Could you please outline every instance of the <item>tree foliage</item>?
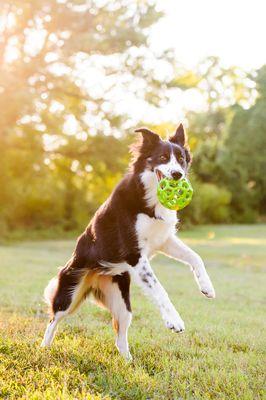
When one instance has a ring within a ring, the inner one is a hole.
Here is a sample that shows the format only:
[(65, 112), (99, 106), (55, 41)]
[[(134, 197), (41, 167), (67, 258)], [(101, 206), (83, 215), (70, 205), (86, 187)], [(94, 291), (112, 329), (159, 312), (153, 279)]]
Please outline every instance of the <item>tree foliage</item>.
[(233, 194), (232, 201), (232, 206), (234, 217), (241, 221), (244, 218), (252, 221), (257, 214), (265, 215), (266, 209), (266, 178), (265, 174), (266, 168), (266, 93), (265, 89), (266, 85), (266, 67), (264, 66), (258, 73), (256, 80), (258, 93), (258, 97), (255, 104), (251, 108), (246, 110), (241, 107), (237, 107), (229, 130), (229, 134), (225, 142), (226, 150), (221, 162), (228, 167), (225, 170), (226, 184)]
[[(1, 5), (1, 20), (3, 28), (0, 46), (0, 104), (2, 111), (0, 121), (0, 132), (1, 182), (3, 190), (0, 197), (1, 218), (9, 227), (51, 225), (59, 223), (72, 229), (84, 219), (84, 224), (90, 212), (102, 201), (121, 174), (125, 161), (125, 149), (129, 139), (125, 137), (118, 138), (109, 135), (118, 131), (127, 119), (127, 115), (116, 110), (112, 102), (112, 95), (115, 88), (125, 93), (134, 79), (146, 83), (150, 91), (158, 87), (158, 82), (150, 67), (142, 68), (147, 54), (155, 63), (161, 59), (153, 55), (147, 45), (147, 30), (160, 16), (151, 1), (136, 2), (132, 0), (106, 1), (57, 1), (53, 0), (19, 1), (4, 0)], [(84, 81), (76, 75), (79, 68), (86, 76), (86, 68), (97, 65), (107, 83), (98, 95), (93, 88), (86, 88)], [(135, 94), (146, 102), (144, 90)], [(84, 206), (88, 202), (89, 210)], [(160, 98), (159, 89), (156, 96)]]
[[(197, 91), (202, 97), (204, 105), (201, 112), (188, 112), (189, 143), (194, 155), (192, 178), (195, 188), (195, 199), (189, 208), (183, 212), (188, 220), (194, 223), (241, 221), (254, 221), (265, 212), (265, 138), (266, 74), (264, 66), (257, 74), (248, 74), (236, 67), (225, 68), (215, 56), (202, 61), (194, 71), (182, 68), (170, 50), (156, 55), (149, 46), (149, 31), (161, 16), (152, 0), (85, 0), (11, 0), (2, 0), (0, 14), (0, 105), (2, 111), (0, 117), (0, 208), (0, 227), (2, 231), (60, 226), (64, 231), (84, 227), (93, 211), (103, 202), (126, 169), (129, 160), (128, 145), (135, 139), (131, 132), (137, 123), (144, 123), (133, 112), (138, 100), (138, 108), (149, 106), (154, 111), (164, 106), (175, 91)], [(174, 127), (171, 121), (152, 126), (163, 136)]]

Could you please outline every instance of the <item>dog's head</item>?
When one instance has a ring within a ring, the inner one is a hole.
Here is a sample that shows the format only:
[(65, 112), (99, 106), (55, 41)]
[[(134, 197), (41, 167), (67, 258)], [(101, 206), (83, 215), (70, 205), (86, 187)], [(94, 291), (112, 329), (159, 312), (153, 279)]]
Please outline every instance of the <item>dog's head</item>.
[(141, 142), (132, 147), (134, 172), (141, 173), (147, 170), (155, 174), (158, 180), (160, 180), (164, 177), (178, 180), (186, 176), (191, 162), (191, 157), (187, 144), (185, 132), (182, 124), (180, 124), (176, 130), (175, 134), (167, 140), (162, 140), (157, 134), (146, 128), (140, 128), (135, 131), (140, 132), (142, 136)]

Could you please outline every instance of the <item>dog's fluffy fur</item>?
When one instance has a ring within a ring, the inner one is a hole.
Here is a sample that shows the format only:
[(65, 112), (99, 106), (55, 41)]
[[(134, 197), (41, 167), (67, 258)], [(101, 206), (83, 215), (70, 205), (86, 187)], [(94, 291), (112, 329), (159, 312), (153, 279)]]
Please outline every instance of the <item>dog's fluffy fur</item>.
[(52, 279), (45, 290), (45, 298), (50, 307), (51, 320), (47, 327), (42, 345), (47, 346), (51, 344), (59, 320), (76, 310), (80, 303), (89, 295), (98, 303), (111, 311), (113, 318), (113, 325), (117, 335), (116, 342), (117, 348), (124, 357), (131, 359), (127, 339), (127, 331), (131, 321), (130, 288), (130, 278), (133, 277), (136, 282), (158, 307), (167, 327), (176, 332), (184, 332), (184, 323), (152, 270), (149, 260), (151, 256), (160, 251), (191, 266), (201, 292), (209, 298), (215, 297), (215, 293), (200, 256), (180, 241), (175, 234), (177, 219), (176, 212), (165, 208), (158, 202), (156, 193), (158, 181), (164, 176), (179, 179), (187, 175), (191, 160), (190, 153), (187, 145), (183, 127), (181, 124), (172, 137), (164, 141), (155, 133), (145, 128), (138, 129), (142, 136), (140, 141), (131, 148), (133, 159), (130, 170), (121, 181), (107, 200), (98, 210), (83, 234), (78, 239), (72, 257), (60, 271), (57, 277)]

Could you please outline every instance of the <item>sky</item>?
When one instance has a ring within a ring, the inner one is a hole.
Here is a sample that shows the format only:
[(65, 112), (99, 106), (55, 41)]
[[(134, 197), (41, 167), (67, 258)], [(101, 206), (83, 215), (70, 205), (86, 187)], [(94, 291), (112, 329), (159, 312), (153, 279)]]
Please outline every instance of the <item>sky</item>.
[(153, 48), (158, 49), (164, 49), (170, 47), (174, 48), (179, 61), (186, 66), (191, 67), (195, 66), (200, 60), (209, 55), (218, 55), (226, 66), (233, 65), (237, 65), (247, 70), (259, 68), (262, 64), (266, 63), (266, 0), (157, 0), (158, 7), (165, 12), (165, 17), (160, 20), (152, 30), (151, 41)]
[[(257, 69), (266, 63), (266, 0), (156, 0), (156, 6), (166, 14), (151, 29), (149, 36), (150, 43), (155, 52), (170, 48), (174, 49), (177, 61), (184, 64), (185, 69), (189, 68), (194, 69), (201, 60), (209, 56), (219, 56), (223, 65), (228, 66), (235, 65), (247, 70)], [(204, 100), (201, 94), (194, 89), (185, 91), (177, 90), (171, 94), (167, 102), (159, 109), (154, 109), (136, 97), (134, 90), (129, 86), (127, 93), (117, 86), (115, 91), (110, 92), (114, 109), (125, 115), (129, 110), (132, 118), (138, 121), (157, 123), (170, 121), (177, 122), (184, 119), (189, 110), (201, 111), (204, 107)], [(98, 60), (95, 65), (91, 59), (89, 65), (82, 64), (77, 70), (77, 79), (82, 80), (84, 86), (90, 90), (90, 95), (96, 94), (100, 90), (108, 91), (104, 85), (108, 85), (108, 80), (104, 75)], [(33, 46), (32, 37), (28, 44), (29, 49), (35, 50), (44, 39), (42, 31), (39, 36), (34, 33), (35, 46)], [(8, 56), (11, 60), (17, 57), (16, 50), (12, 47)], [(95, 126), (102, 123), (102, 115), (96, 115)], [(70, 131), (76, 131), (75, 121), (69, 121)], [(156, 72), (163, 72), (162, 65)], [(137, 79), (132, 83), (136, 85)], [(108, 130), (108, 126), (103, 128)]]

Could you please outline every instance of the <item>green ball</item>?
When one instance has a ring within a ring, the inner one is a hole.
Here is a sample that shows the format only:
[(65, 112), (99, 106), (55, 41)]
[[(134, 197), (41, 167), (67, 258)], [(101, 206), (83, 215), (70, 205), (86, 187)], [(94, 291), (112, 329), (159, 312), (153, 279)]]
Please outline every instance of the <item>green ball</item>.
[(157, 196), (161, 204), (165, 207), (172, 210), (180, 210), (187, 206), (191, 201), (193, 193), (193, 189), (189, 180), (185, 178), (178, 180), (164, 178), (159, 181), (157, 189)]

